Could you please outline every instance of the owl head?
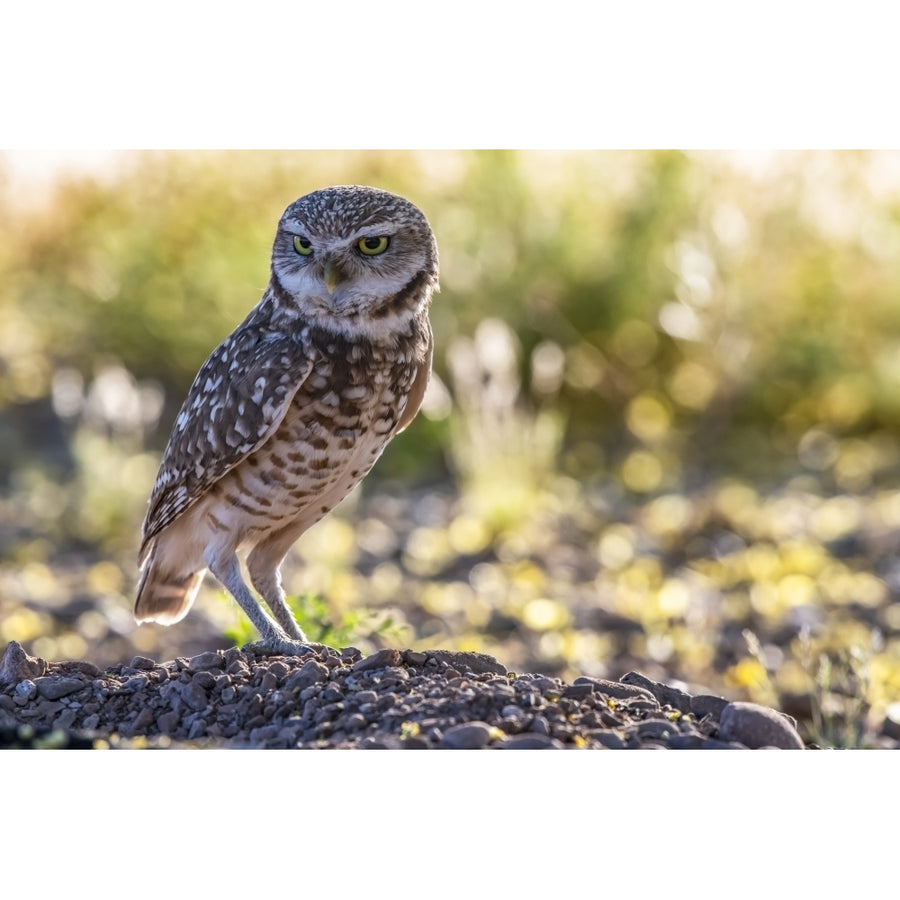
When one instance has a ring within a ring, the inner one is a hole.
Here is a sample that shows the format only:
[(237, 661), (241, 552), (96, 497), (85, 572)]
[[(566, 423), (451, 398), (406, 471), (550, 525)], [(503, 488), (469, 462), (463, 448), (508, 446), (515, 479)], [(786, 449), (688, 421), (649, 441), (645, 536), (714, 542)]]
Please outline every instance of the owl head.
[(298, 199), (287, 208), (279, 222), (272, 254), (273, 283), (307, 321), (347, 336), (375, 337), (396, 330), (426, 309), (438, 284), (438, 252), (434, 235), (423, 213), (407, 199), (379, 189), (362, 186), (336, 186), (319, 190)]

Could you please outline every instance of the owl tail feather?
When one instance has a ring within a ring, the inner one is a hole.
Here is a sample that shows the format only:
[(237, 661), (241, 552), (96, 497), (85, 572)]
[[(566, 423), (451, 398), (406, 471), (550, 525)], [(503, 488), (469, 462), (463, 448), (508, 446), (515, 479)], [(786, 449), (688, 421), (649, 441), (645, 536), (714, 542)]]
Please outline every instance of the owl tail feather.
[(187, 613), (193, 603), (204, 575), (206, 569), (184, 575), (177, 575), (161, 571), (155, 564), (155, 553), (151, 553), (145, 563), (140, 581), (137, 588), (134, 615), (138, 623), (155, 622), (165, 625), (171, 625), (181, 620)]

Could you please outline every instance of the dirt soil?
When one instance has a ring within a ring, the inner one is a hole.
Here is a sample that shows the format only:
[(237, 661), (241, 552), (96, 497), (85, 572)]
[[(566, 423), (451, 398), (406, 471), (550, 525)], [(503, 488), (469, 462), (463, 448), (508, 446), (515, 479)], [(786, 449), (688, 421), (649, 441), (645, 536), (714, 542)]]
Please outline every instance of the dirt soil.
[(88, 662), (48, 662), (28, 655), (20, 643), (10, 642), (0, 662), (0, 745), (9, 747), (70, 748), (172, 748), (176, 747), (422, 749), (690, 749), (805, 748), (793, 719), (768, 707), (684, 691), (631, 672), (614, 681), (579, 676), (571, 684), (543, 675), (510, 673), (499, 661), (485, 654), (384, 649), (364, 658), (356, 648), (335, 649), (318, 644), (304, 657), (265, 656), (248, 647), (214, 650), (160, 664), (143, 656), (103, 670)]

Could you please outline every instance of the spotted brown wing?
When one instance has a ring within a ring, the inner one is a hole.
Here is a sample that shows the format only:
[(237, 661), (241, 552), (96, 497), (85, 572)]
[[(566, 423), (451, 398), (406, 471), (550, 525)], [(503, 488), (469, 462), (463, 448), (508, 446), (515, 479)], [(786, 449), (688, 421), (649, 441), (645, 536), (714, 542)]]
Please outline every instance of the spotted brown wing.
[(143, 525), (140, 559), (143, 563), (153, 537), (174, 520), (230, 470), (264, 443), (277, 429), (298, 389), (311, 372), (313, 359), (305, 328), (290, 334), (273, 332), (253, 323), (252, 316), (215, 350), (201, 368), (177, 417), (166, 448)]

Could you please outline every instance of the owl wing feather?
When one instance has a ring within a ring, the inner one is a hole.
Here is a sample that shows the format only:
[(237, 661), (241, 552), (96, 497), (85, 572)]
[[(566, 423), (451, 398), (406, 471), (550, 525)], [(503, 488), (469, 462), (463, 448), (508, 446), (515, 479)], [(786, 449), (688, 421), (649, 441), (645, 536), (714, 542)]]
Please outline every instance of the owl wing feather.
[(313, 355), (305, 328), (291, 333), (274, 332), (255, 322), (253, 314), (213, 352), (201, 368), (177, 417), (164, 454), (142, 529), (142, 542), (139, 558), (142, 564), (156, 535), (203, 495), (230, 470), (265, 443), (277, 429), (297, 391), (313, 368)]

